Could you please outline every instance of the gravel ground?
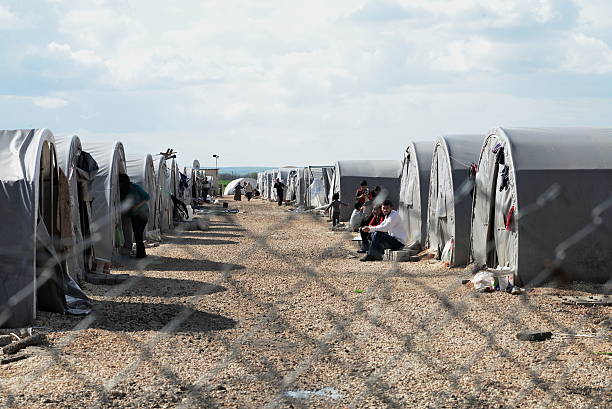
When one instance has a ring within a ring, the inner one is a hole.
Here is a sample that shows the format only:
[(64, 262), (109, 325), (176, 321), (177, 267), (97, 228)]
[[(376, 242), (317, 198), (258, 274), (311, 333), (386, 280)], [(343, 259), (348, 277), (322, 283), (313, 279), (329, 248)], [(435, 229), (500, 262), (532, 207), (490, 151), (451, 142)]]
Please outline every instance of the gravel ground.
[(95, 313), (84, 321), (71, 317), (42, 313), (35, 325), (51, 328), (48, 347), (28, 347), (28, 359), (1, 366), (3, 406), (36, 408), (133, 407), (146, 408), (169, 407), (372, 407), (516, 407), (603, 408), (612, 406), (610, 341), (598, 338), (567, 339), (554, 337), (546, 342), (519, 342), (514, 334), (525, 329), (588, 334), (611, 334), (610, 307), (584, 307), (563, 305), (550, 296), (557, 294), (587, 295), (604, 291), (596, 286), (578, 285), (566, 290), (539, 288), (524, 297), (501, 293), (480, 294), (458, 280), (468, 275), (466, 270), (445, 268), (435, 261), (393, 264), (389, 262), (360, 263), (346, 234), (330, 232), (323, 218), (290, 212), (271, 203), (256, 200), (229, 205), (242, 211), (235, 215), (208, 215), (208, 230), (190, 229), (169, 237), (161, 246), (147, 250), (150, 255), (142, 266), (126, 259), (114, 272), (132, 274), (129, 282), (117, 288), (87, 285), (86, 290), (97, 301)]

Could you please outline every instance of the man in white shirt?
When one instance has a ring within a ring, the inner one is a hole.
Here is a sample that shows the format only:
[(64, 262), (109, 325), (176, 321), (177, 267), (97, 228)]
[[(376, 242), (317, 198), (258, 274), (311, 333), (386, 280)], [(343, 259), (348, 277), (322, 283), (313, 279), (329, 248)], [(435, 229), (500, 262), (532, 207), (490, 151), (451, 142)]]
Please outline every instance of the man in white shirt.
[(359, 261), (375, 261), (382, 260), (385, 249), (390, 249), (394, 251), (400, 250), (405, 244), (407, 240), (407, 234), (405, 230), (399, 214), (396, 210), (393, 210), (393, 203), (387, 199), (382, 204), (382, 211), (385, 217), (382, 223), (376, 226), (366, 226), (361, 229), (367, 233), (372, 233), (371, 241), (366, 256)]

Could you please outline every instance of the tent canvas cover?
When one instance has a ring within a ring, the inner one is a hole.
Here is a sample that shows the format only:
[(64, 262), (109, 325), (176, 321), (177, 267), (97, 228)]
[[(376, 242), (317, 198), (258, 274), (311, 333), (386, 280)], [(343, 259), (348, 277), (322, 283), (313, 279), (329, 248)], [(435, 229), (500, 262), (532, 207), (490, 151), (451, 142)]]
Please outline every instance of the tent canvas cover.
[(408, 236), (408, 243), (419, 242), (423, 248), (426, 246), (427, 231), (427, 202), (428, 198), (432, 156), (433, 152), (433, 141), (415, 141), (410, 143), (406, 149), (402, 166), (400, 187), (399, 212), (402, 218)]
[(471, 168), (478, 160), (478, 156), (482, 143), (482, 135), (447, 135), (436, 138), (431, 165), (428, 206), (428, 227), (427, 246), (441, 254), (447, 243), (451, 241), (450, 254), (450, 265), (467, 265), (470, 260), (469, 250), (473, 188), (474, 183)]

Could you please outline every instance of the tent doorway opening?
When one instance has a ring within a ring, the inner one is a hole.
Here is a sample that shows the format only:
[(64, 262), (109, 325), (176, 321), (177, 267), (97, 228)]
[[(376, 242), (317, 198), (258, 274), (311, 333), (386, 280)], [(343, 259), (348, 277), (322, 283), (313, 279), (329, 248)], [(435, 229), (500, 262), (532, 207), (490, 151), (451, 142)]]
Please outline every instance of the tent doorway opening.
[(65, 303), (63, 273), (65, 269), (65, 262), (59, 259), (58, 255), (61, 250), (61, 244), (60, 219), (68, 215), (60, 215), (59, 196), (59, 169), (54, 146), (46, 140), (42, 145), (39, 167), (38, 187), (39, 191), (38, 207), (39, 211), (36, 226), (36, 290), (36, 296), (38, 309), (58, 313), (65, 313)]

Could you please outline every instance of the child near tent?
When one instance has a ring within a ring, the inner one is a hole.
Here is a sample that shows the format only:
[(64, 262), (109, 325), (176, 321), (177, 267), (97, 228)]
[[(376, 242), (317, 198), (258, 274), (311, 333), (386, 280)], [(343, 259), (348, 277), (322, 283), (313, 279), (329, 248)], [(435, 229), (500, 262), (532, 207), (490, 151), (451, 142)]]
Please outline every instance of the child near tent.
[(325, 211), (329, 210), (331, 207), (332, 211), (332, 227), (336, 227), (339, 222), (340, 214), (340, 206), (348, 206), (347, 204), (339, 200), (339, 193), (335, 193), (332, 197), (332, 202), (325, 209)]

